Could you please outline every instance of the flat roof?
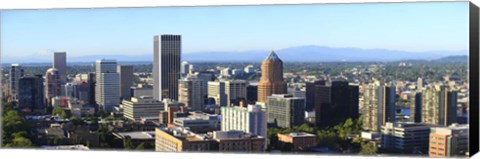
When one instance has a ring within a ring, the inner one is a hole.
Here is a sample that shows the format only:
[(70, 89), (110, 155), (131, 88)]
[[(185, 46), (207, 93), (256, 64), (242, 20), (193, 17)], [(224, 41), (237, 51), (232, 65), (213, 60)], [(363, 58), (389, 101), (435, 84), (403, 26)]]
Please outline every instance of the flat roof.
[(295, 133), (292, 133), (282, 134), (285, 135), (293, 137), (307, 137), (316, 136), (313, 134), (302, 132), (293, 132)]
[(155, 139), (155, 131), (135, 131), (133, 132), (119, 132), (113, 133), (117, 136), (123, 138), (126, 136), (130, 136), (132, 140), (133, 139)]

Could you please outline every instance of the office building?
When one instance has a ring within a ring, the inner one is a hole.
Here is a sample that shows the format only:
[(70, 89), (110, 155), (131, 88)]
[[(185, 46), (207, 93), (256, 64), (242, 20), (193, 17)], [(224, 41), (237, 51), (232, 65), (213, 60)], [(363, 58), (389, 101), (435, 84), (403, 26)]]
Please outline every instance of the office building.
[(117, 72), (120, 76), (120, 95), (122, 99), (128, 99), (131, 97), (130, 94), (130, 89), (133, 84), (134, 84), (133, 67), (132, 65), (118, 65), (117, 68)]
[[(247, 97), (247, 88), (248, 82), (244, 80), (224, 80), (220, 81), (214, 81), (208, 82), (209, 86), (209, 98), (214, 98), (220, 106), (229, 106), (233, 104), (238, 105), (241, 100), (245, 100)], [(226, 96), (226, 98), (223, 98), (223, 92)]]
[(190, 72), (190, 63), (186, 61), (183, 61), (181, 64), (180, 73), (181, 71), (181, 76), (183, 77), (189, 74)]
[(423, 123), (435, 125), (446, 126), (456, 123), (457, 117), (457, 92), (451, 89), (446, 86), (434, 85), (436, 86), (428, 86), (421, 90), (422, 95), (422, 99), (421, 112), (422, 110), (421, 118), (422, 118), (421, 122)]
[(164, 110), (164, 107), (163, 102), (153, 99), (153, 97), (145, 96), (143, 96), (138, 98), (134, 97), (130, 99), (126, 99), (122, 100), (121, 107), (123, 107), (123, 116), (128, 119), (135, 122), (136, 121), (140, 121), (142, 117), (143, 118), (153, 117), (157, 117), (159, 112)]
[(257, 101), (258, 97), (258, 83), (249, 83), (249, 85), (247, 87), (247, 99), (248, 103), (255, 103)]
[(294, 133), (287, 133), (283, 134), (281, 133), (277, 134), (279, 142), (290, 144), (292, 145), (292, 151), (304, 151), (308, 149), (306, 148), (315, 147), (317, 144), (317, 139), (316, 135), (302, 132), (296, 132)]
[(254, 66), (252, 65), (248, 65), (244, 68), (244, 72), (247, 74), (255, 73), (254, 70)]
[(262, 63), (261, 70), (262, 71), (261, 78), (258, 85), (258, 102), (265, 102), (268, 96), (269, 96), (273, 94), (283, 94), (287, 93), (287, 88), (283, 78), (283, 63), (281, 59), (277, 56), (275, 52), (272, 51)]
[(294, 126), (298, 126), (304, 123), (305, 119), (305, 108), (304, 110), (305, 102), (304, 98), (293, 97), (293, 95), (283, 94), (273, 94), (267, 98), (265, 105), (267, 110), (267, 122), (275, 126), (285, 128), (293, 128)]
[(342, 80), (326, 81), (319, 80), (311, 83), (307, 83), (306, 88), (306, 92), (307, 108), (314, 109), (315, 113), (315, 124), (320, 127), (331, 126), (344, 122), (346, 119), (350, 118), (354, 120), (359, 117), (359, 86), (350, 85), (347, 81)]
[(180, 127), (174, 127), (170, 128), (164, 127), (157, 127), (155, 130), (155, 151), (166, 152), (185, 152), (194, 151), (201, 152), (210, 151), (214, 151), (215, 145), (215, 141), (209, 140), (206, 134), (197, 134), (187, 129)]
[(153, 91), (154, 99), (160, 100), (160, 101), (166, 98), (178, 100), (178, 80), (180, 79), (181, 41), (181, 35), (161, 35), (159, 36), (154, 36), (154, 56), (153, 73), (154, 85)]
[(174, 120), (175, 117), (179, 117), (179, 116), (183, 117), (187, 115), (181, 115), (177, 116), (177, 114), (182, 113), (186, 113), (188, 112), (186, 108), (184, 103), (181, 103), (171, 99), (165, 99), (162, 101), (164, 105), (164, 111), (167, 111), (168, 113), (168, 120), (167, 124), (173, 124)]
[(18, 101), (19, 82), (20, 78), (24, 76), (24, 71), (20, 65), (18, 64), (11, 64), (11, 66), (9, 72), (9, 90), (10, 100), (15, 102)]
[(381, 129), (381, 141), (382, 149), (395, 152), (410, 154), (426, 154), (428, 151), (428, 147), (430, 130), (431, 126), (419, 123), (407, 122), (401, 122), (395, 123), (387, 122)]
[(429, 146), (429, 157), (468, 157), (466, 155), (469, 151), (469, 124), (460, 125), (456, 124), (453, 124), (447, 127), (431, 127)]
[(85, 102), (89, 102), (90, 95), (89, 88), (89, 83), (88, 83), (84, 81), (80, 82), (76, 83), (77, 84), (73, 86), (73, 97)]
[(246, 103), (242, 103), (241, 106), (229, 107), (221, 107), (221, 112), (222, 116), (221, 121), (221, 131), (237, 130), (241, 130), (245, 132), (259, 136), (267, 137), (267, 117), (266, 112), (262, 110), (261, 106), (255, 105), (248, 105), (248, 107), (245, 107)]
[(153, 96), (153, 87), (152, 85), (144, 84), (137, 84), (139, 85), (130, 87), (130, 96), (133, 97), (150, 96), (154, 97)]
[(216, 145), (218, 149), (218, 151), (223, 152), (264, 152), (266, 149), (266, 141), (265, 143), (266, 138), (262, 136), (258, 136), (247, 133), (243, 131), (233, 130), (229, 130), (231, 131), (214, 131), (213, 133), (212, 140), (216, 141)]
[(54, 68), (51, 68), (47, 70), (45, 76), (45, 90), (44, 88), (45, 93), (44, 93), (46, 100), (47, 107), (53, 106), (52, 105), (52, 101), (50, 100), (54, 97), (62, 95), (61, 94), (61, 80), (60, 75), (58, 70)]
[(66, 52), (54, 52), (52, 67), (53, 68), (57, 69), (59, 72), (60, 78), (62, 85), (66, 83), (67, 81), (67, 63)]
[(41, 114), (46, 113), (46, 108), (44, 104), (44, 88), (43, 84), (44, 80), (42, 75), (38, 75), (34, 77), (24, 77), (20, 78), (19, 83), (19, 90), (18, 95), (19, 97), (18, 102), (18, 106), (20, 110), (27, 109), (32, 112), (36, 114), (37, 113)]
[(96, 99), (96, 91), (95, 93), (96, 85), (96, 74), (94, 73), (89, 73), (88, 76), (88, 83), (87, 81), (89, 89), (88, 92), (89, 98), (87, 99), (89, 99), (88, 103), (91, 105), (95, 106), (96, 107), (97, 105), (95, 97)]
[(225, 90), (225, 82), (213, 81), (209, 81), (208, 84), (208, 98), (212, 98), (215, 102), (216, 105), (221, 106), (228, 106), (229, 100)]
[(220, 116), (215, 114), (210, 114), (199, 112), (191, 112), (189, 116), (187, 117), (177, 117), (173, 119), (173, 125), (179, 127), (183, 127), (188, 128), (192, 131), (196, 133), (205, 133), (213, 131), (220, 130)]
[(109, 60), (104, 59), (96, 61), (96, 79), (95, 96), (95, 100), (98, 105), (100, 110), (102, 110), (107, 113), (112, 112), (114, 107), (120, 103), (120, 79), (119, 75), (116, 70), (117, 66), (117, 62), (114, 60)]
[(395, 104), (396, 100), (396, 94), (394, 85), (388, 86), (382, 83), (377, 82), (370, 84), (364, 86), (363, 97), (363, 109), (362, 113), (363, 117), (363, 130), (372, 131), (379, 131), (383, 125), (387, 122), (395, 122), (396, 110)]
[(185, 104), (185, 106), (191, 108), (192, 110), (199, 111), (204, 111), (205, 107), (205, 97), (203, 89), (206, 88), (203, 86), (204, 82), (202, 79), (187, 77), (179, 80), (179, 87), (178, 85), (179, 90), (178, 101)]

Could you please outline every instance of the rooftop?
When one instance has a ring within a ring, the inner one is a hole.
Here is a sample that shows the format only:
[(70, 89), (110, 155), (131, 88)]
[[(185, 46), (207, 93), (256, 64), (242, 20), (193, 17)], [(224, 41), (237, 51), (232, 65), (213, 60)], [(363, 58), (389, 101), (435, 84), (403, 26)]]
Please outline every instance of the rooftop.
[(293, 132), (295, 133), (291, 133), (283, 134), (291, 137), (311, 137), (316, 135), (308, 133), (302, 132)]
[(278, 62), (282, 62), (282, 61), (273, 50), (267, 57), (264, 61)]
[(133, 132), (117, 132), (113, 134), (118, 137), (125, 138), (125, 136), (130, 136), (132, 140), (133, 139), (138, 139), (142, 140), (149, 139), (155, 139), (155, 132), (153, 131), (137, 131)]
[(86, 146), (82, 145), (63, 145), (61, 146), (42, 146), (43, 149), (49, 149), (64, 150), (88, 150), (90, 149)]

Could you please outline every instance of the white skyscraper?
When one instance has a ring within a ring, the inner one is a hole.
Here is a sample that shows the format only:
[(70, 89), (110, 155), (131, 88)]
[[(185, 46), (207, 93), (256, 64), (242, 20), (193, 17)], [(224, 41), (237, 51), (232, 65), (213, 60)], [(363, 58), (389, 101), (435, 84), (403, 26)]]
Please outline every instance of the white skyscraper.
[(222, 107), (221, 110), (222, 117), (221, 120), (221, 130), (223, 131), (236, 130), (240, 130), (264, 137), (267, 135), (267, 119), (266, 112), (262, 110), (261, 106), (257, 105), (248, 105), (248, 108), (244, 107), (237, 106), (233, 107)]
[(96, 79), (95, 96), (95, 100), (99, 106), (100, 109), (106, 112), (111, 112), (114, 106), (118, 105), (120, 102), (120, 77), (117, 71), (117, 62), (114, 60), (107, 60), (104, 59), (96, 61)]
[(182, 76), (187, 76), (185, 75), (189, 74), (190, 70), (189, 72), (190, 66), (189, 62), (185, 61), (184, 60), (181, 64), (181, 72)]

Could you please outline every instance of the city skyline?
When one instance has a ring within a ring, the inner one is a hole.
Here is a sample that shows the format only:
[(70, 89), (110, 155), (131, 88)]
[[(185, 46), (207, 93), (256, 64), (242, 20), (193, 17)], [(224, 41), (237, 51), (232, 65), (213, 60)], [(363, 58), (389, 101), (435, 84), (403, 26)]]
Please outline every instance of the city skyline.
[[(250, 6), (146, 8), (91, 9), (54, 10), (17, 10), (1, 11), (2, 33), (2, 57), (9, 58), (48, 55), (54, 51), (65, 51), (72, 57), (95, 55), (147, 55), (152, 53), (151, 36), (162, 34), (177, 34), (184, 35), (182, 52), (189, 54), (213, 51), (236, 52), (259, 50), (278, 50), (291, 47), (309, 45), (323, 46), (339, 48), (382, 49), (414, 52), (445, 51), (468, 51), (468, 19), (464, 15), (468, 14), (468, 3), (456, 2), (446, 3), (405, 3), (392, 5), (387, 3), (338, 5), (334, 4), (306, 5)], [(29, 43), (29, 47), (23, 47), (25, 43)], [(300, 25), (303, 29), (294, 29)]]

